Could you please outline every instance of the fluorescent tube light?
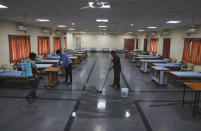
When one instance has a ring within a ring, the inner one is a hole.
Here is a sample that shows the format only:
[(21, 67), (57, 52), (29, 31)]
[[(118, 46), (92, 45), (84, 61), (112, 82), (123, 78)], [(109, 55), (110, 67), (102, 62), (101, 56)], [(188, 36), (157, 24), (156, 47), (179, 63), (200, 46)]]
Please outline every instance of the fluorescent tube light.
[(71, 28), (67, 30), (73, 31), (76, 29)]
[(45, 19), (36, 19), (36, 21), (41, 22), (49, 22), (51, 20)]
[(152, 29), (156, 29), (158, 27), (148, 27), (146, 28)]
[(166, 23), (172, 24), (176, 24), (182, 22), (180, 21), (167, 21)]
[(8, 8), (8, 7), (1, 4), (0, 3), (0, 8)]
[(135, 24), (130, 24), (130, 26), (133, 26)]
[(65, 28), (67, 26), (65, 25), (56, 25), (60, 28)]
[(96, 22), (108, 22), (108, 19), (96, 19)]
[(100, 28), (106, 28), (108, 26), (97, 26)]
[(143, 32), (145, 30), (138, 30), (139, 32)]

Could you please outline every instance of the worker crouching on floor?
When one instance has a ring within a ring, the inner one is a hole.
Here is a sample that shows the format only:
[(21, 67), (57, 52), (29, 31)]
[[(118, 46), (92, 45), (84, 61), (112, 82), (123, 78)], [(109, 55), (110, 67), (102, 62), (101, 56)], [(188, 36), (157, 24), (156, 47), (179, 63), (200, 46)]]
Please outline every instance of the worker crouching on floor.
[(115, 87), (114, 88), (120, 89), (120, 78), (121, 68), (121, 64), (119, 56), (117, 56), (115, 51), (111, 51), (111, 54), (113, 58), (111, 61), (113, 65), (112, 66), (109, 70), (111, 70), (113, 67), (114, 71), (114, 78), (113, 85), (109, 86), (111, 87)]

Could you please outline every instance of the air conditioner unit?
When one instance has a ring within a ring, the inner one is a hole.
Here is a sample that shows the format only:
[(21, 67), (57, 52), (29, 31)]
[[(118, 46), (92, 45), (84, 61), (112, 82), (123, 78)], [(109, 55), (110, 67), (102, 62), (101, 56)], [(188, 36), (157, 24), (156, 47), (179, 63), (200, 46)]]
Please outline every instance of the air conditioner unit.
[(156, 36), (156, 32), (151, 32), (151, 36)]
[(56, 29), (56, 34), (59, 35), (61, 34), (61, 31), (57, 30)]
[(46, 34), (49, 33), (49, 30), (44, 28), (43, 30), (42, 28), (42, 33)]
[(18, 25), (17, 27), (17, 31), (21, 31), (26, 32), (28, 31), (28, 27), (23, 25)]
[(169, 35), (169, 31), (163, 31), (162, 30), (161, 35)]
[(197, 28), (194, 26), (190, 27), (189, 28), (186, 32), (187, 36), (188, 35), (192, 34), (197, 33)]

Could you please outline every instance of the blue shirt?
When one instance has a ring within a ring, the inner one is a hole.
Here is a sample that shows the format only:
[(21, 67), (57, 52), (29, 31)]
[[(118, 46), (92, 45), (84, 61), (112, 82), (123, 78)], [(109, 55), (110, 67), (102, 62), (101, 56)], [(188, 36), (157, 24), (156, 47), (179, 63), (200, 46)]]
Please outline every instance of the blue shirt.
[(62, 67), (68, 67), (69, 64), (71, 64), (71, 61), (67, 54), (66, 54), (62, 52), (61, 51), (61, 55), (59, 60), (57, 64), (57, 66), (60, 65), (61, 60), (62, 62)]

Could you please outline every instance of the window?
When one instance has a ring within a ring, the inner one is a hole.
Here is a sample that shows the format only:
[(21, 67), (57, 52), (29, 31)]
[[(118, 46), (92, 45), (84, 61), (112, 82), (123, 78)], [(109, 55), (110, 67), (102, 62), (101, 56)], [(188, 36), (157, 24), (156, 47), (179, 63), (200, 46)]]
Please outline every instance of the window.
[(187, 62), (194, 63), (192, 64), (197, 64), (201, 65), (201, 39), (195, 38), (193, 39), (185, 39), (184, 43), (184, 47), (182, 60), (186, 61)]
[(17, 62), (21, 60), (21, 59), (25, 59), (29, 58), (29, 55), (31, 51), (30, 42), (30, 37), (28, 36), (15, 36), (9, 35), (9, 46), (10, 56), (10, 60), (11, 64), (13, 62)]
[(38, 37), (38, 54), (41, 55), (46, 55), (50, 53), (50, 48), (49, 37)]
[(59, 50), (61, 50), (61, 39), (58, 37), (54, 37), (54, 51)]
[(157, 52), (158, 39), (151, 39), (150, 50), (151, 53), (155, 55)]
[(134, 50), (134, 39), (125, 39), (124, 42), (124, 50), (130, 50), (128, 51)]

